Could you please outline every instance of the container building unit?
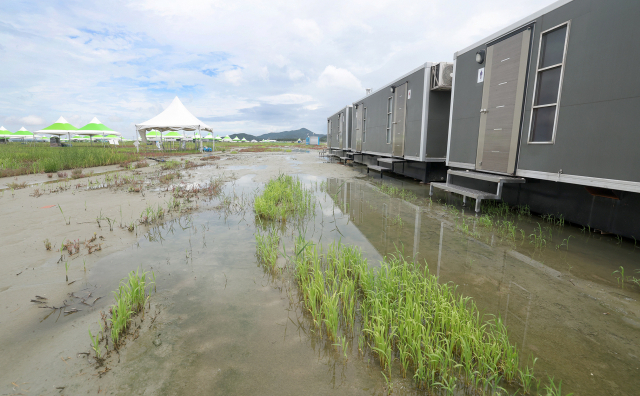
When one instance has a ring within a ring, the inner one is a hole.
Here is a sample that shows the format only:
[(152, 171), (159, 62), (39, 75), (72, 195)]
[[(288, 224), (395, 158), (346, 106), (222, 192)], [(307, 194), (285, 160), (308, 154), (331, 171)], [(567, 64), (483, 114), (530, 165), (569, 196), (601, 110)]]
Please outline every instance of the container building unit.
[(354, 161), (364, 164), (370, 169), (380, 172), (393, 172), (425, 182), (444, 179), (446, 170), (445, 166), (446, 150), (453, 65), (445, 62), (437, 63), (427, 62), (406, 74), (381, 87), (353, 103), (353, 133), (351, 137), (351, 145)]
[(638, 49), (640, 2), (616, 0), (561, 0), (486, 38), (454, 54), (454, 71), (446, 163), (449, 168), (446, 183), (432, 183), (431, 189), (445, 191), (476, 199), (476, 212), (481, 209), (480, 202), (484, 199), (500, 199), (513, 205), (528, 205), (533, 213), (563, 215), (565, 220), (596, 229), (629, 237), (640, 238), (640, 138), (638, 123), (640, 107), (640, 79), (637, 72), (640, 56)]
[(352, 121), (352, 106), (348, 105), (337, 112), (327, 119), (327, 146), (331, 155), (346, 158), (344, 154), (351, 149)]

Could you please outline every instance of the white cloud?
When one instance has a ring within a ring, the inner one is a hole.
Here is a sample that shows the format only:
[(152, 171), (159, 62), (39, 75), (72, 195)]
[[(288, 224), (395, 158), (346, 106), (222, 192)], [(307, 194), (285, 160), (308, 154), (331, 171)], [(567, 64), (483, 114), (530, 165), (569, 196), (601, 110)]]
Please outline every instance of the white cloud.
[(44, 119), (38, 116), (32, 115), (28, 115), (30, 116), (23, 117), (21, 120), (22, 123), (26, 125), (39, 125), (45, 123)]
[[(95, 116), (112, 128), (132, 138), (135, 124), (155, 116), (176, 96), (196, 115), (218, 130), (253, 133), (305, 127), (317, 132), (324, 131), (327, 114), (364, 95), (364, 87), (376, 88), (427, 61), (451, 60), (454, 52), (551, 3), (556, 0), (427, 0), (399, 5), (391, 0), (364, 1), (312, 0), (306, 2), (241, 0), (232, 2), (220, 0), (139, 0), (108, 2), (93, 0), (78, 2), (51, 0), (43, 8), (38, 0), (24, 0), (3, 8), (0, 17), (0, 49), (3, 61), (0, 77), (0, 108), (6, 129), (16, 130), (23, 126), (44, 127), (62, 115), (81, 126)], [(38, 114), (28, 121), (23, 120), (27, 114)]]
[(283, 94), (272, 96), (261, 97), (260, 100), (270, 104), (276, 104), (274, 105), (283, 104), (300, 104), (308, 102), (313, 100), (313, 97), (306, 95), (287, 93), (289, 94)]
[(304, 77), (304, 73), (303, 73), (299, 70), (293, 69), (295, 70), (290, 70), (288, 71), (288, 75), (290, 80), (295, 81), (300, 79)]
[(231, 70), (224, 72), (224, 76), (226, 80), (230, 83), (234, 85), (239, 85), (242, 83), (243, 79), (243, 75), (242, 70), (237, 69), (235, 70)]
[(12, 124), (29, 125), (29, 126), (38, 125), (44, 124), (45, 120), (41, 117), (33, 115), (29, 115), (24, 117), (10, 116), (4, 118), (4, 122)]
[(298, 35), (305, 38), (313, 43), (319, 43), (322, 39), (322, 32), (318, 25), (314, 20), (308, 19), (299, 19), (297, 18), (292, 21), (294, 28), (294, 32)]
[(324, 70), (320, 75), (318, 79), (318, 86), (322, 88), (332, 88), (332, 87), (349, 90), (359, 91), (363, 91), (362, 85), (361, 81), (348, 70), (329, 65)]

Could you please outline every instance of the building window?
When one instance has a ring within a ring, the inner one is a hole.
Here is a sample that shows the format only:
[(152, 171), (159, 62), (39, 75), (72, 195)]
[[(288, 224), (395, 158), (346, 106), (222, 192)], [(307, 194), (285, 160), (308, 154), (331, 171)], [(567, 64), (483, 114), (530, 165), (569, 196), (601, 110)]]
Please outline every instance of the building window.
[(330, 144), (331, 134), (331, 125), (332, 123), (330, 119), (328, 122), (328, 130), (327, 134), (329, 142)]
[(532, 112), (530, 126), (529, 143), (554, 143), (557, 124), (558, 114), (566, 53), (569, 29), (569, 21), (541, 33), (540, 43)]
[(387, 113), (387, 118), (386, 139), (386, 143), (389, 144), (391, 143), (392, 129), (392, 120), (393, 102), (393, 98), (389, 96), (388, 100)]
[(362, 130), (363, 128), (362, 135), (362, 142), (365, 142), (366, 138), (366, 126), (367, 112), (367, 108), (365, 107), (364, 106), (363, 111)]

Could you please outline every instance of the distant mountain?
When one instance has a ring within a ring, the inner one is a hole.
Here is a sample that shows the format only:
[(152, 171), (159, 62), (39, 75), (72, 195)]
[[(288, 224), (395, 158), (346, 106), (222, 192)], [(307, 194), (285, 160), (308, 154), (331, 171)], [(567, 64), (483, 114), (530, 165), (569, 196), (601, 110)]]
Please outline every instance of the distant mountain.
[(228, 135), (232, 138), (237, 137), (240, 139), (244, 138), (250, 141), (254, 139), (259, 141), (264, 139), (273, 140), (289, 140), (289, 141), (298, 139), (305, 140), (307, 136), (319, 136), (321, 141), (326, 141), (326, 135), (313, 133), (313, 132), (305, 128), (301, 128), (301, 129), (289, 131), (267, 133), (257, 136), (244, 133), (232, 134)]

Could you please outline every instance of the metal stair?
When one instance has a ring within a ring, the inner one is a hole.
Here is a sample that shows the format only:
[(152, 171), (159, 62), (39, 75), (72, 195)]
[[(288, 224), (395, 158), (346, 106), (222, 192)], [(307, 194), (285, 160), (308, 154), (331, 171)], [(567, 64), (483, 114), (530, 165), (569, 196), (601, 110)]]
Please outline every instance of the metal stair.
[[(478, 214), (481, 209), (481, 203), (483, 199), (494, 200), (500, 200), (502, 195), (503, 185), (506, 183), (523, 183), (527, 182), (524, 178), (484, 173), (472, 171), (449, 170), (447, 173), (447, 179), (446, 183), (430, 183), (430, 195), (433, 195), (434, 188), (449, 192), (458, 194), (463, 196), (463, 204), (466, 204), (467, 196), (476, 200), (475, 210)], [(493, 183), (497, 183), (497, 188), (496, 193), (492, 193), (461, 186), (452, 183), (452, 176), (462, 177), (476, 179)]]

